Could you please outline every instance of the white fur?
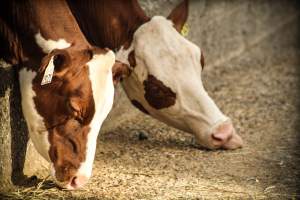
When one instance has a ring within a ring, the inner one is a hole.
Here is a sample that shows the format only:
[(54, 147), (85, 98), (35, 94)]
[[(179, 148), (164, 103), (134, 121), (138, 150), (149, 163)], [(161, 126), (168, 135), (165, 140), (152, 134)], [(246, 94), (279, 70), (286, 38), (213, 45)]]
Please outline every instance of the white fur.
[(112, 67), (115, 61), (115, 57), (114, 52), (110, 51), (104, 55), (95, 55), (91, 61), (87, 63), (89, 67), (89, 76), (92, 86), (93, 96), (95, 103), (95, 114), (91, 122), (90, 126), (91, 128), (88, 134), (86, 155), (86, 159), (81, 165), (77, 173), (79, 175), (83, 175), (89, 178), (91, 176), (96, 147), (97, 137), (99, 133), (102, 124), (104, 120), (107, 116), (111, 109), (113, 104), (114, 90), (112, 75)]
[(133, 48), (132, 44), (128, 49), (125, 49), (123, 45), (118, 52), (116, 54), (116, 60), (117, 60), (123, 63), (128, 65), (129, 67), (130, 65), (130, 64), (128, 60), (128, 57), (130, 53), (133, 49)]
[(56, 41), (50, 39), (46, 40), (41, 34), (40, 32), (35, 35), (35, 37), (36, 43), (41, 47), (44, 53), (50, 53), (52, 50), (57, 49), (63, 49), (67, 48), (71, 46), (70, 42), (69, 44), (65, 39), (60, 39)]
[[(152, 18), (149, 22), (144, 24), (135, 32), (133, 40), (132, 47), (135, 51), (136, 61), (137, 64), (131, 76), (124, 80), (124, 86), (127, 93), (131, 99), (136, 99), (155, 117), (169, 124), (186, 131), (195, 133), (202, 141), (204, 146), (209, 146), (208, 142), (212, 128), (217, 124), (228, 119), (219, 109), (214, 102), (208, 95), (203, 86), (201, 78), (201, 63), (200, 65), (201, 49), (180, 35), (173, 26), (172, 22), (163, 17), (157, 16)], [(148, 74), (153, 75), (176, 93), (176, 101), (175, 105), (159, 110), (152, 108), (145, 99), (143, 91), (144, 87), (143, 83), (147, 78)]]
[(46, 160), (50, 162), (50, 160), (48, 152), (50, 148), (50, 144), (48, 140), (48, 133), (44, 124), (43, 118), (40, 116), (36, 109), (34, 101), (34, 97), (36, 96), (35, 92), (32, 87), (32, 82), (36, 75), (36, 72), (23, 68), (19, 73), (19, 79), (22, 101), (22, 108), (25, 119), (26, 120), (30, 136), (31, 139), (34, 145), (37, 150)]

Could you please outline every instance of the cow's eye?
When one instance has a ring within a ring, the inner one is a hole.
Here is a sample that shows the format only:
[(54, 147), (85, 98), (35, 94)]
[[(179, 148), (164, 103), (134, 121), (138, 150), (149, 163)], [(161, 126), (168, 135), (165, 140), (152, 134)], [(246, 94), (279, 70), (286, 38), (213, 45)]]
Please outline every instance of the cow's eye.
[(84, 120), (81, 116), (77, 116), (76, 118), (75, 116), (75, 120), (76, 120), (81, 124), (85, 123), (84, 122)]
[(74, 117), (79, 117), (80, 113), (80, 106), (75, 100), (71, 99), (71, 100), (67, 102), (67, 106), (69, 111), (73, 114)]
[(56, 54), (54, 57), (53, 62), (55, 67), (55, 71), (58, 72), (62, 71), (64, 68), (65, 66), (66, 68), (66, 58), (64, 54)]
[(72, 147), (72, 151), (75, 153), (79, 153), (78, 152), (77, 146), (74, 140), (70, 138), (68, 138), (68, 140)]

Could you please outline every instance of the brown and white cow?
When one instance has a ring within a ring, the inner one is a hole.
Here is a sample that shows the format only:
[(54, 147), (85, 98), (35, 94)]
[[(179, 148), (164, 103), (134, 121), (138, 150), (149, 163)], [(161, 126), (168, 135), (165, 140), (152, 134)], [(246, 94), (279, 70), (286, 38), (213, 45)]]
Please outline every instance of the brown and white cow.
[(181, 4), (176, 7), (167, 18), (160, 16), (148, 17), (141, 8), (136, 0), (114, 0), (110, 1), (100, 0), (88, 0), (84, 1), (76, 0), (69, 0), (68, 3), (83, 32), (91, 43), (100, 47), (107, 47), (112, 49), (116, 49), (117, 60), (128, 65), (132, 72), (129, 77), (125, 78), (123, 82), (123, 86), (132, 103), (142, 111), (164, 122), (177, 128), (194, 134), (201, 145), (211, 149), (235, 149), (242, 146), (242, 138), (236, 133), (230, 118), (223, 114), (205, 90), (202, 83), (201, 76), (204, 63), (204, 57), (200, 48), (185, 38), (179, 33), (186, 21), (188, 16), (188, 0), (184, 0)]
[(91, 175), (96, 145), (96, 139), (103, 121), (112, 107), (114, 91), (112, 76), (112, 67), (115, 61), (115, 54), (111, 51), (94, 47), (87, 42), (69, 8), (66, 2), (61, 0), (41, 1), (36, 0), (18, 1), (0, 1), (0, 39), (1, 43), (0, 56), (7, 62), (18, 67), (23, 113), (26, 120), (31, 140), (39, 153), (52, 164), (51, 171), (58, 184), (63, 187), (73, 189), (83, 186)]

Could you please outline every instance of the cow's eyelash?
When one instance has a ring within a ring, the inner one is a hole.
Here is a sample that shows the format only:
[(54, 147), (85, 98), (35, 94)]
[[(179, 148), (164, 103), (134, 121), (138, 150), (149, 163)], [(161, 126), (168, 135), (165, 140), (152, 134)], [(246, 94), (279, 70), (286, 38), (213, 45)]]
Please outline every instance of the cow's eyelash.
[(72, 147), (72, 149), (74, 153), (78, 153), (77, 145), (76, 145), (75, 141), (70, 138), (68, 138), (68, 140)]

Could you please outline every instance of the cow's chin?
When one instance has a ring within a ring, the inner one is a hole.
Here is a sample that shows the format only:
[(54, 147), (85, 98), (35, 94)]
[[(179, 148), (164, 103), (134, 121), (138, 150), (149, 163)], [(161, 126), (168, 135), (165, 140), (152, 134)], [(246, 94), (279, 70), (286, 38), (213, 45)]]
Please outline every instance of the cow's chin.
[(53, 163), (50, 168), (50, 174), (55, 184), (60, 188), (66, 190), (74, 190), (79, 189), (85, 186), (89, 179), (90, 178), (83, 175), (76, 174), (76, 175), (70, 178), (70, 180), (62, 182), (57, 180), (56, 176), (55, 175), (55, 169), (53, 165)]

